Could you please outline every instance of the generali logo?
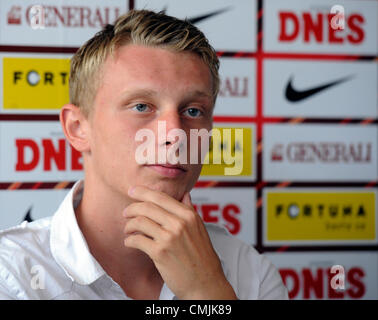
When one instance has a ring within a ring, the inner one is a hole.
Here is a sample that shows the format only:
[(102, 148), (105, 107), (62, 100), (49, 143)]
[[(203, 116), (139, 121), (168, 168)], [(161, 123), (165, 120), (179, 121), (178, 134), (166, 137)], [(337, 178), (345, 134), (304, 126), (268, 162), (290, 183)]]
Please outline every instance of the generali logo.
[(7, 17), (7, 23), (10, 25), (17, 25), (21, 24), (21, 14), (22, 10), (21, 6), (12, 6), (10, 11), (8, 12)]
[(76, 6), (70, 6), (64, 5), (60, 6), (44, 5), (31, 5), (25, 8), (18, 5), (12, 6), (7, 14), (7, 21), (8, 25), (22, 25), (26, 24), (34, 28), (36, 27), (43, 28), (66, 27), (71, 28), (100, 28), (107, 24), (112, 23), (117, 19), (121, 12), (121, 8), (117, 7), (104, 6), (102, 7)]
[(228, 76), (221, 79), (219, 94), (220, 97), (229, 97), (236, 98), (234, 97), (243, 98), (247, 98), (249, 95), (248, 89), (249, 81), (249, 77)]
[(372, 144), (369, 142), (348, 143), (340, 142), (293, 142), (286, 145), (279, 143), (274, 145), (270, 154), (271, 161), (276, 162), (288, 161), (294, 163), (315, 163), (313, 162), (334, 164), (337, 163), (370, 163), (372, 156)]

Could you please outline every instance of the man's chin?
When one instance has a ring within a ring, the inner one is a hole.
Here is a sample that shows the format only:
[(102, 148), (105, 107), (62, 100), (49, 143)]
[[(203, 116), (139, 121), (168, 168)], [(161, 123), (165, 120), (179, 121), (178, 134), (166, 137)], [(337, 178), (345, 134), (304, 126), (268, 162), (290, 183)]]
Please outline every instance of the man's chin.
[(165, 182), (163, 183), (159, 183), (152, 185), (146, 186), (151, 189), (162, 192), (166, 194), (179, 201), (181, 201), (182, 198), (185, 192), (185, 190), (182, 185), (180, 186), (174, 184), (174, 183)]
[(161, 181), (151, 181), (143, 183), (140, 183), (140, 185), (144, 185), (146, 187), (156, 191), (162, 192), (166, 194), (179, 201), (181, 201), (186, 191), (189, 190), (189, 186), (186, 186), (185, 182), (181, 181), (163, 180), (159, 180)]

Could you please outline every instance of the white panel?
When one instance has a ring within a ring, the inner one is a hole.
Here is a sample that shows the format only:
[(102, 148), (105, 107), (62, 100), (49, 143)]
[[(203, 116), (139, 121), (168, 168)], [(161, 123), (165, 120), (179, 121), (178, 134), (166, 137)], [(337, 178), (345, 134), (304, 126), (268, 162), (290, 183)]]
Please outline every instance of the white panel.
[(197, 207), (197, 211), (206, 222), (211, 222), (223, 225), (228, 229), (230, 233), (248, 244), (256, 244), (256, 191), (252, 188), (216, 188), (194, 188), (191, 192), (192, 201)]
[(267, 116), (300, 117), (330, 118), (334, 117), (359, 118), (378, 118), (377, 97), (377, 73), (378, 67), (376, 63), (363, 61), (356, 62), (340, 61), (278, 60), (265, 60), (264, 65), (264, 114)]
[[(273, 263), (278, 268), (286, 282), (289, 294), (294, 299), (325, 299), (329, 300), (334, 299), (338, 300), (343, 299), (376, 299), (378, 294), (378, 282), (377, 278), (378, 272), (378, 254), (375, 250), (374, 252), (335, 252), (319, 253), (315, 252), (307, 253), (274, 253), (266, 254)], [(345, 278), (344, 285), (344, 289), (333, 290), (331, 284), (332, 279), (338, 272), (328, 275), (328, 269), (338, 265), (343, 266)]]
[[(56, 121), (37, 121), (33, 122), (11, 121), (9, 122), (0, 122), (0, 182), (9, 182), (20, 181), (24, 182), (33, 181), (37, 182), (50, 181), (75, 181), (83, 177), (83, 171), (74, 169), (82, 166), (82, 158), (75, 158), (73, 161), (71, 156), (72, 152), (71, 148), (63, 133), (60, 122)], [(55, 154), (56, 152), (56, 157), (44, 156)]]
[[(378, 3), (375, 1), (346, 1), (341, 0), (336, 2), (325, 0), (270, 0), (264, 2), (264, 34), (263, 43), (265, 51), (276, 52), (331, 53), (353, 54), (376, 55), (378, 51), (377, 46), (377, 19)], [(345, 28), (334, 32), (329, 22), (328, 15), (335, 4), (343, 6), (345, 14)], [(317, 27), (311, 28), (312, 24)]]
[(28, 214), (28, 219), (35, 220), (53, 215), (66, 195), (69, 191), (69, 189), (64, 190), (0, 190), (0, 229), (5, 229), (17, 225), (23, 221)]
[(220, 58), (220, 90), (217, 99), (214, 111), (214, 115), (229, 116), (247, 116), (251, 117), (255, 116), (256, 110), (255, 102), (256, 100), (256, 83), (255, 79), (256, 67), (254, 59), (242, 58)]
[[(90, 38), (104, 26), (108, 23), (113, 23), (118, 16), (128, 11), (128, 1), (124, 0), (81, 0), (79, 4), (77, 0), (41, 0), (37, 1), (31, 0), (25, 0), (21, 1), (0, 1), (0, 8), (1, 15), (0, 22), (0, 45), (7, 45), (55, 46), (64, 47), (79, 47)], [(42, 11), (37, 7), (31, 8), (36, 5), (42, 7)], [(35, 19), (40, 16), (41, 20)]]
[(377, 157), (378, 153), (377, 148), (378, 128), (373, 125), (369, 126), (353, 125), (309, 124), (294, 125), (285, 124), (265, 124), (263, 130), (263, 178), (267, 181), (370, 181), (377, 179)]

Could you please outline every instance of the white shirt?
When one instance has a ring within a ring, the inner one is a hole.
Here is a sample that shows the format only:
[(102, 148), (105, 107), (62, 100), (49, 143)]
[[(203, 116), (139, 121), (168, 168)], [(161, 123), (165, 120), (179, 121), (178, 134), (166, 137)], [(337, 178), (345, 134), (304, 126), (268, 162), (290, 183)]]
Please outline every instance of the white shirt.
[[(129, 299), (119, 285), (105, 272), (101, 266), (91, 254), (85, 239), (77, 223), (74, 209), (81, 200), (83, 188), (83, 181), (79, 181), (72, 188), (53, 216), (28, 223), (26, 221), (19, 225), (0, 232), (0, 299)], [(288, 295), (277, 270), (265, 256), (260, 254), (251, 246), (246, 244), (229, 234), (225, 228), (210, 224), (205, 224), (214, 248), (220, 259), (225, 274), (239, 299), (287, 299)], [(160, 299), (167, 300), (176, 298), (172, 291), (164, 283), (160, 295)]]

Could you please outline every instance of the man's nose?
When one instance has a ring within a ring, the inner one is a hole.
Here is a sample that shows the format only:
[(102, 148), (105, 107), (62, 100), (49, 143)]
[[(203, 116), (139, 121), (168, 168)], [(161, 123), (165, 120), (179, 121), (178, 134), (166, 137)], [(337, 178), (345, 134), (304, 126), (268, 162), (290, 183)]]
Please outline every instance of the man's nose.
[(158, 126), (160, 140), (158, 145), (168, 145), (172, 144), (176, 142), (179, 134), (183, 132), (182, 123), (180, 115), (176, 109), (171, 111), (167, 111), (159, 117)]

